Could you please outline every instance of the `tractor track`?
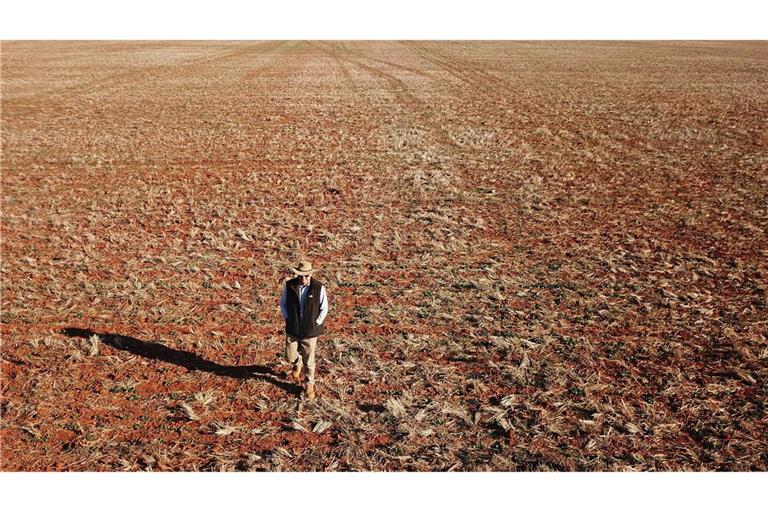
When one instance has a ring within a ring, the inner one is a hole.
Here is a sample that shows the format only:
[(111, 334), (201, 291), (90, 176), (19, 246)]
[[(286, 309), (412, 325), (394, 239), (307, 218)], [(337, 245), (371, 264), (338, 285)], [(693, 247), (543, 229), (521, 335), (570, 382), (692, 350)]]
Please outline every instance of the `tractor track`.
[(376, 67), (363, 63), (357, 52), (351, 51), (345, 48), (341, 42), (337, 47), (328, 49), (320, 45), (316, 46), (340, 61), (348, 63), (387, 83), (389, 90), (393, 93), (398, 104), (402, 106), (406, 112), (410, 112), (414, 117), (423, 119), (426, 123), (430, 133), (438, 144), (447, 148), (453, 148), (457, 147), (451, 140), (447, 132), (436, 119), (435, 109), (431, 108), (429, 104), (411, 92), (403, 80)]
[(446, 72), (450, 75), (460, 80), (473, 88), (473, 92), (481, 92), (487, 97), (496, 99), (499, 94), (492, 91), (503, 91), (512, 92), (512, 90), (505, 81), (484, 71), (478, 70), (465, 62), (455, 62), (436, 52), (428, 49), (424, 45), (414, 42), (405, 42), (406, 46), (410, 48), (413, 52), (421, 58), (433, 64)]

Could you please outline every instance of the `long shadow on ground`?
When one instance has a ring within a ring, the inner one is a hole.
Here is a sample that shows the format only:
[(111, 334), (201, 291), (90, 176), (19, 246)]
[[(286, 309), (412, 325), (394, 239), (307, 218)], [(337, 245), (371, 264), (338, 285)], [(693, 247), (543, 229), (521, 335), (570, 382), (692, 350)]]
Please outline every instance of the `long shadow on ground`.
[(207, 372), (226, 377), (241, 379), (254, 378), (268, 382), (290, 393), (298, 395), (302, 390), (299, 386), (275, 378), (281, 375), (268, 366), (258, 365), (236, 366), (222, 365), (205, 359), (198, 355), (188, 351), (173, 349), (159, 343), (143, 341), (132, 337), (106, 333), (97, 333), (88, 329), (72, 328), (66, 328), (62, 331), (66, 336), (88, 338), (96, 334), (102, 342), (118, 350), (126, 351), (136, 355), (177, 365), (192, 370)]

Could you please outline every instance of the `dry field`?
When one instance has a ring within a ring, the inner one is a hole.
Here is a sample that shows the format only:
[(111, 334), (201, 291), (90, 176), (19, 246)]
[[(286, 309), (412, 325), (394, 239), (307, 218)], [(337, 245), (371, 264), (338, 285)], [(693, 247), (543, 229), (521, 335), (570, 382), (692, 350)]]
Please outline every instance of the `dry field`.
[[(768, 42), (32, 42), (2, 43), (2, 470), (117, 471), (338, 470), (433, 471), (768, 470), (768, 315), (766, 304), (768, 265)], [(330, 294), (328, 333), (318, 345), (318, 400), (307, 403), (281, 374), (283, 340), (278, 298), (287, 267), (301, 256), (313, 260)]]

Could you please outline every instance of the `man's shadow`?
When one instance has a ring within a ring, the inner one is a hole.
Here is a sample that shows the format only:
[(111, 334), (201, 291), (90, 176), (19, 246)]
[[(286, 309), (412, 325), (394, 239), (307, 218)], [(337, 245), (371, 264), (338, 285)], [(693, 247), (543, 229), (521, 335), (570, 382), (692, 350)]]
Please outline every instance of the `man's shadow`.
[(240, 379), (254, 378), (268, 382), (290, 393), (298, 395), (301, 391), (300, 386), (282, 381), (275, 377), (281, 376), (270, 367), (259, 365), (237, 366), (222, 365), (205, 359), (191, 352), (169, 348), (159, 343), (143, 341), (132, 337), (105, 333), (96, 333), (88, 329), (72, 328), (64, 328), (62, 333), (71, 337), (89, 338), (96, 334), (102, 342), (118, 350), (126, 351), (136, 355), (177, 365), (192, 370), (207, 372), (222, 376)]

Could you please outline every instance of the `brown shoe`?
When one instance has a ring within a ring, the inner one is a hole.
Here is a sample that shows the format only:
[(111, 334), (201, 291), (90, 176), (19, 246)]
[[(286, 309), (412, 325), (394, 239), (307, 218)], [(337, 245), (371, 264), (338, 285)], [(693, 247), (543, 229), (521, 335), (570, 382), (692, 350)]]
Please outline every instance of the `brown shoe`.
[(314, 385), (312, 384), (307, 384), (306, 386), (306, 390), (305, 395), (307, 400), (314, 400), (315, 398), (315, 392)]
[(297, 384), (300, 380), (301, 370), (301, 368), (296, 368), (292, 367), (292, 369), (284, 371), (282, 375), (283, 375), (283, 377), (287, 379), (291, 379), (297, 382)]

